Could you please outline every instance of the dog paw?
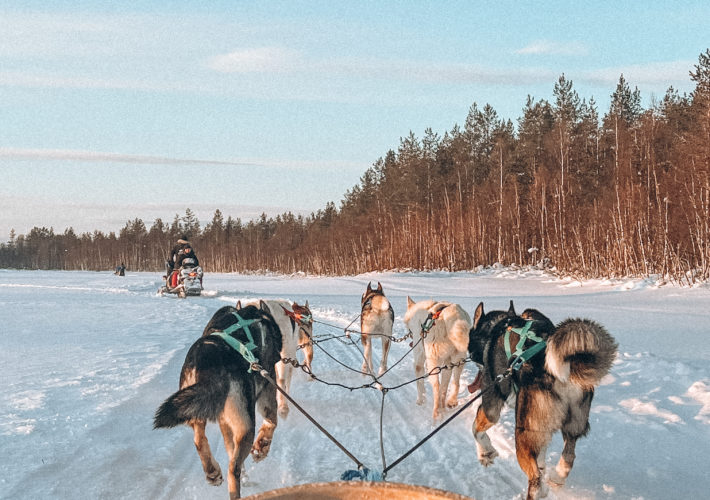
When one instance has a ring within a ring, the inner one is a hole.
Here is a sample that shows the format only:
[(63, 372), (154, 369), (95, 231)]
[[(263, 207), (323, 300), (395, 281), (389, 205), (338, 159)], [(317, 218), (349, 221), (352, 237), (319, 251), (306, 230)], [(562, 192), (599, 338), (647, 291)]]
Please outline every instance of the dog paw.
[(288, 417), (290, 408), (286, 406), (283, 407), (279, 407), (278, 410), (278, 414), (279, 418), (284, 419), (286, 419)]
[(454, 408), (458, 406), (458, 400), (456, 399), (452, 400), (450, 400), (446, 402), (446, 407), (449, 408)]
[(563, 486), (566, 482), (566, 478), (561, 477), (554, 468), (549, 470), (547, 477), (547, 483), (552, 486), (556, 488)]
[(416, 400), (416, 404), (420, 406), (424, 404), (425, 402), (425, 397), (423, 396), (419, 396)]
[(222, 484), (223, 480), (221, 471), (219, 467), (206, 474), (206, 479), (208, 483), (214, 486), (218, 486)]
[(498, 456), (498, 452), (494, 449), (487, 452), (480, 453), (478, 457), (479, 461), (484, 467), (488, 467), (494, 463), (494, 459)]
[(262, 439), (256, 442), (255, 442), (251, 450), (252, 459), (256, 462), (263, 460), (268, 454), (271, 444), (271, 440), (266, 439)]

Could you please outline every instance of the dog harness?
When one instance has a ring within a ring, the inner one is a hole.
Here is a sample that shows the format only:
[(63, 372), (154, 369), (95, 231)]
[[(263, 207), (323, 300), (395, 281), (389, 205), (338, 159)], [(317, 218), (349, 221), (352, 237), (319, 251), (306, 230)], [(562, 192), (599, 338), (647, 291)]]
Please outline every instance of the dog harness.
[(431, 306), (436, 308), (433, 312), (429, 312), (429, 313), (425, 321), (421, 326), (422, 334), (428, 333), (435, 324), (435, 320), (439, 319), (440, 316), (443, 310), (451, 304), (439, 303), (434, 306)]
[[(258, 363), (258, 359), (254, 356), (253, 351), (257, 346), (249, 329), (250, 325), (260, 320), (256, 319), (245, 320), (235, 312), (231, 313), (237, 318), (237, 322), (222, 331), (213, 332), (211, 335), (220, 337), (231, 347), (239, 353), (249, 364), (248, 372), (251, 373), (253, 364)], [(243, 330), (249, 341), (245, 344), (230, 335), (237, 330)]]
[[(529, 360), (539, 352), (546, 347), (546, 341), (535, 335), (535, 332), (530, 330), (533, 321), (527, 321), (523, 327), (519, 328), (508, 327), (505, 333), (504, 340), (505, 350), (507, 358), (512, 369), (518, 371), (523, 364)], [(514, 352), (511, 351), (510, 338), (510, 332), (514, 332), (520, 336)], [(531, 340), (537, 342), (527, 349), (523, 349), (527, 340)]]
[(284, 312), (291, 320), (302, 325), (308, 325), (312, 320), (312, 315), (304, 314), (297, 313), (290, 311), (282, 305), (281, 306)]

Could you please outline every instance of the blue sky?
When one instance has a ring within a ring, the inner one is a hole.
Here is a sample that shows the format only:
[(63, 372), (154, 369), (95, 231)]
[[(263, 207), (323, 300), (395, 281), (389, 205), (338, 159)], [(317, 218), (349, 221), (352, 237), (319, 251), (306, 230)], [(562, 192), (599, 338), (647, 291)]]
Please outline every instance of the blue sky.
[(472, 103), (491, 104), (502, 118), (518, 119), (527, 95), (551, 100), (554, 83), (563, 72), (583, 99), (594, 97), (603, 116), (620, 75), (641, 92), (646, 108), (671, 85), (683, 91), (693, 90), (688, 73), (710, 44), (710, 2), (570, 2), (277, 1), (145, 2), (40, 1), (0, 2), (0, 241), (5, 241), (12, 227), (19, 234), (41, 225), (61, 232), (70, 225), (77, 231), (118, 231), (129, 218), (141, 217), (149, 227), (157, 216), (168, 222), (189, 207), (206, 223), (218, 207), (224, 214), (245, 219), (262, 213), (309, 213), (341, 199), (367, 168), (411, 130), (420, 138), (428, 126), (440, 134), (463, 122)]

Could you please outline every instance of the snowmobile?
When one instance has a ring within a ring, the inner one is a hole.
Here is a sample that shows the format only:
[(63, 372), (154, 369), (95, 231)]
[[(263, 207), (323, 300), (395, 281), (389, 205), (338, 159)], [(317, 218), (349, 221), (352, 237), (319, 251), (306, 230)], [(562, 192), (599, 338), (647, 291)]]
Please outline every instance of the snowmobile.
[[(158, 291), (161, 295), (167, 293), (176, 294), (181, 298), (188, 296), (200, 296), (203, 289), (202, 284), (203, 272), (201, 266), (191, 266), (187, 265), (181, 267), (177, 270), (170, 272), (166, 272), (166, 276), (163, 276), (164, 284)], [(177, 283), (173, 288), (171, 285), (171, 275), (177, 272)]]

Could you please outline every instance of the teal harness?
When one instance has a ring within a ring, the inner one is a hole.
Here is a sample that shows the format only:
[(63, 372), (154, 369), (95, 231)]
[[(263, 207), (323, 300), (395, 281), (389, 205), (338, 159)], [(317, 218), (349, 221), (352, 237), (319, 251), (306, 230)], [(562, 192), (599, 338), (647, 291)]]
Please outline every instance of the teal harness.
[[(252, 373), (252, 365), (259, 362), (253, 352), (257, 346), (249, 329), (250, 325), (260, 320), (256, 319), (245, 320), (235, 312), (231, 313), (237, 318), (237, 322), (233, 324), (224, 330), (211, 333), (211, 335), (222, 338), (227, 344), (240, 354), (249, 364), (248, 372)], [(239, 330), (243, 330), (249, 341), (245, 344), (230, 335), (232, 333)], [(264, 339), (262, 337), (262, 344)]]
[[(528, 361), (539, 352), (545, 348), (546, 344), (545, 340), (535, 335), (535, 332), (530, 330), (533, 321), (527, 321), (523, 327), (519, 328), (508, 328), (505, 333), (504, 340), (505, 349), (507, 358), (510, 363), (511, 369), (516, 371), (520, 369), (523, 364)], [(510, 336), (511, 331), (519, 335), (520, 337), (514, 352), (511, 351)], [(527, 349), (523, 349), (527, 340), (531, 340), (537, 342)]]

